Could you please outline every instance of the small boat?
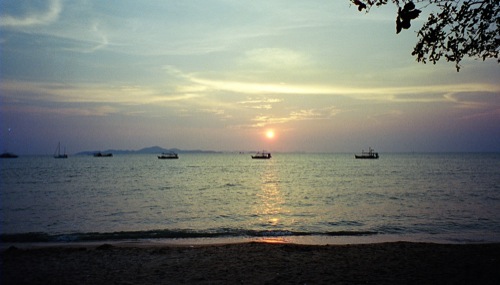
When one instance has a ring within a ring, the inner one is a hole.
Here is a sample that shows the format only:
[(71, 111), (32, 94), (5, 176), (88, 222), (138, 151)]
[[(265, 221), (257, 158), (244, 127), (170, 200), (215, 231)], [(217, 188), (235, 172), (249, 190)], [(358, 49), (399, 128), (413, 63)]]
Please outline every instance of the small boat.
[(158, 159), (177, 159), (179, 158), (177, 153), (171, 152), (167, 153), (162, 153), (159, 157), (158, 155)]
[(0, 158), (18, 158), (18, 155), (11, 153), (7, 152), (3, 152), (5, 153), (0, 154)]
[(94, 153), (94, 157), (111, 157), (114, 155), (111, 153), (106, 153), (96, 152), (98, 153)]
[(258, 152), (254, 155), (251, 156), (253, 160), (254, 159), (270, 159), (272, 157), (271, 154), (272, 153), (266, 152), (262, 151), (264, 152)]
[(60, 153), (60, 142), (59, 142), (55, 152), (54, 154), (54, 158), (68, 158), (68, 154), (67, 156), (65, 149), (63, 154)]
[(361, 155), (355, 155), (355, 158), (358, 159), (378, 159), (380, 155), (371, 148), (370, 147), (368, 152), (362, 151)]

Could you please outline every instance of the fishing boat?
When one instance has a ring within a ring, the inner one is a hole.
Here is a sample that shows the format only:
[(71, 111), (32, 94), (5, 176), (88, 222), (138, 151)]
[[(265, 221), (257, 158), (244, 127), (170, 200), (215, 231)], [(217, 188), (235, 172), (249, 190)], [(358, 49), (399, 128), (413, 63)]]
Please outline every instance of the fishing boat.
[(0, 154), (0, 158), (18, 158), (18, 155), (8, 152), (3, 152), (5, 153)]
[(114, 155), (111, 153), (106, 153), (96, 152), (98, 153), (94, 153), (94, 157), (111, 157)]
[(64, 148), (64, 152), (62, 155), (60, 152), (60, 142), (59, 142), (55, 152), (54, 154), (54, 158), (68, 158), (68, 154), (67, 156), (66, 151)]
[(253, 160), (254, 159), (270, 159), (272, 157), (271, 154), (272, 153), (266, 152), (262, 151), (264, 152), (258, 152), (254, 155), (251, 156)]
[(177, 153), (171, 152), (167, 153), (163, 153), (157, 157), (159, 158), (157, 159), (177, 159), (179, 158)]
[(355, 158), (358, 159), (378, 159), (380, 155), (371, 148), (370, 147), (368, 152), (365, 152), (364, 149), (360, 155), (355, 155)]

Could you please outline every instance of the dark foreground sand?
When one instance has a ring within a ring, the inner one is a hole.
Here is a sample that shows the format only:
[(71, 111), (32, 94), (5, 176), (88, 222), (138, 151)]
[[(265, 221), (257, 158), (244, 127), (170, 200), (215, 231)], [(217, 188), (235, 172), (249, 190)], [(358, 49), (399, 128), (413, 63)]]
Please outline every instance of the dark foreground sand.
[(191, 247), (187, 246), (124, 247), (107, 245), (96, 246), (82, 246), (21, 249), (11, 247), (1, 253), (1, 284), (218, 284), (500, 284), (500, 244), (452, 245), (398, 242), (390, 243), (355, 245), (313, 246), (305, 245), (252, 243), (200, 246)]

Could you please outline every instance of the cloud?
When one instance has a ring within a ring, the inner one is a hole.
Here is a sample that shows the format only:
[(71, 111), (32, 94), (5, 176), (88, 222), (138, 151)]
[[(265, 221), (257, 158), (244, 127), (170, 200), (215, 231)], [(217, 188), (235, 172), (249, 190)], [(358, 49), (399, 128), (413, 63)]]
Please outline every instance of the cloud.
[(275, 69), (284, 69), (305, 67), (310, 65), (309, 59), (305, 56), (295, 51), (289, 49), (277, 48), (263, 48), (261, 49), (256, 49), (246, 52), (244, 61), (243, 62), (244, 65), (257, 65), (261, 67)]
[(481, 92), (477, 93), (472, 93), (465, 92), (461, 93), (448, 94), (446, 97), (450, 100), (453, 101), (457, 109), (463, 110), (462, 119), (469, 120), (467, 119), (487, 118), (498, 121), (500, 118), (500, 93)]
[(12, 28), (20, 27), (24, 27), (40, 25), (45, 25), (53, 22), (57, 20), (62, 10), (62, 5), (61, 0), (50, 0), (47, 4), (48, 8), (44, 10), (34, 11), (30, 11), (20, 16), (16, 16), (5, 14), (0, 17), (0, 27), (14, 27)]
[(242, 104), (253, 104), (270, 103), (278, 103), (283, 101), (283, 99), (273, 98), (254, 99), (253, 99), (251, 98), (245, 101), (241, 101), (237, 103)]
[(12, 102), (31, 104), (57, 103), (64, 104), (74, 103), (79, 104), (111, 104), (115, 106), (150, 105), (161, 105), (161, 103), (169, 104), (174, 101), (178, 102), (187, 100), (189, 101), (201, 97), (201, 94), (183, 93), (178, 93), (140, 86), (130, 85), (113, 86), (94, 84), (96, 85), (87, 84), (77, 85), (57, 83), (48, 83), (17, 81), (12, 81), (6, 80), (0, 85), (0, 89), (3, 99)]
[[(49, 113), (63, 115), (100, 116), (105, 116), (110, 114), (119, 113), (131, 115), (139, 113), (144, 114), (146, 109), (142, 106), (148, 106), (149, 115), (155, 116), (154, 109), (163, 114), (165, 107), (172, 107), (173, 102), (180, 105), (187, 101), (192, 102), (200, 98), (200, 94), (167, 92), (157, 89), (140, 86), (74, 85), (67, 84), (9, 81), (4, 81), (0, 86), (0, 92), (2, 100), (2, 110), (7, 110), (37, 114), (45, 114)], [(134, 106), (140, 107), (139, 111), (134, 111)]]
[(322, 120), (331, 118), (336, 115), (341, 111), (333, 106), (330, 107), (320, 108), (302, 109), (290, 112), (288, 116), (278, 117), (277, 116), (261, 115), (257, 116), (250, 121), (254, 122), (248, 127), (255, 128), (259, 128), (268, 126), (272, 125), (283, 124), (296, 121), (317, 120)]
[(223, 120), (230, 119), (234, 116), (227, 114), (225, 109), (216, 108), (212, 108), (214, 109), (201, 109), (200, 111), (211, 114), (213, 114), (223, 119)]
[(272, 104), (277, 103), (283, 102), (283, 99), (273, 98), (250, 98), (247, 100), (238, 102), (238, 104), (244, 105), (254, 109), (268, 109), (266, 110), (272, 109)]
[(500, 92), (500, 86), (490, 84), (470, 83), (445, 85), (436, 85), (393, 87), (372, 87), (368, 86), (364, 87), (314, 84), (306, 85), (295, 84), (275, 83), (246, 82), (226, 80), (216, 80), (206, 79), (194, 76), (188, 76), (191, 82), (206, 87), (206, 89), (221, 90), (245, 94), (265, 95), (274, 94), (307, 95), (339, 95), (361, 100), (403, 102), (449, 102), (456, 101), (451, 94), (464, 93), (462, 92), (475, 93), (487, 92), (496, 93)]
[[(83, 46), (80, 40), (77, 40), (79, 46), (75, 48), (64, 48), (64, 50), (85, 53), (92, 53), (96, 51), (104, 48), (108, 46), (109, 44), (108, 36), (101, 30), (99, 28), (99, 23), (95, 22), (92, 26), (90, 30), (89, 37), (96, 38), (96, 40), (91, 41), (93, 40), (87, 39), (84, 41), (89, 42)], [(87, 46), (90, 45), (90, 47)]]
[(404, 114), (402, 111), (398, 110), (391, 110), (381, 113), (377, 113), (369, 116), (367, 117), (377, 122), (400, 120)]
[(76, 107), (63, 107), (59, 106), (56, 108), (52, 107), (36, 106), (25, 106), (21, 107), (17, 106), (12, 106), (6, 107), (4, 111), (9, 111), (14, 112), (18, 114), (33, 115), (43, 115), (50, 114), (78, 116), (93, 117), (102, 117), (107, 116), (111, 114), (119, 113), (119, 109), (115, 107), (105, 105), (103, 106), (81, 106)]
[(490, 92), (457, 92), (455, 93), (446, 94), (445, 97), (449, 100), (455, 102), (461, 108), (469, 108), (474, 109), (487, 107), (499, 109), (500, 107), (500, 93)]
[(246, 94), (324, 94), (331, 93), (331, 91), (318, 86), (306, 86), (282, 84), (282, 83), (275, 84), (246, 82), (216, 80), (215, 80), (192, 77), (191, 81), (198, 84), (203, 85), (212, 89), (228, 91)]

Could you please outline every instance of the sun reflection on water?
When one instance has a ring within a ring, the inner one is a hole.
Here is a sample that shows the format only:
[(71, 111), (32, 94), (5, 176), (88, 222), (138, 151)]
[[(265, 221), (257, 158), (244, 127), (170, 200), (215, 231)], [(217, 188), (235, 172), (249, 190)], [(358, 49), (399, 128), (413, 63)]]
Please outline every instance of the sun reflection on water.
[(282, 224), (282, 216), (286, 211), (283, 206), (286, 203), (280, 186), (280, 180), (278, 174), (271, 163), (265, 170), (260, 179), (261, 181), (261, 186), (260, 191), (257, 195), (261, 201), (256, 206), (255, 212), (260, 217), (262, 224), (273, 227), (276, 227)]

